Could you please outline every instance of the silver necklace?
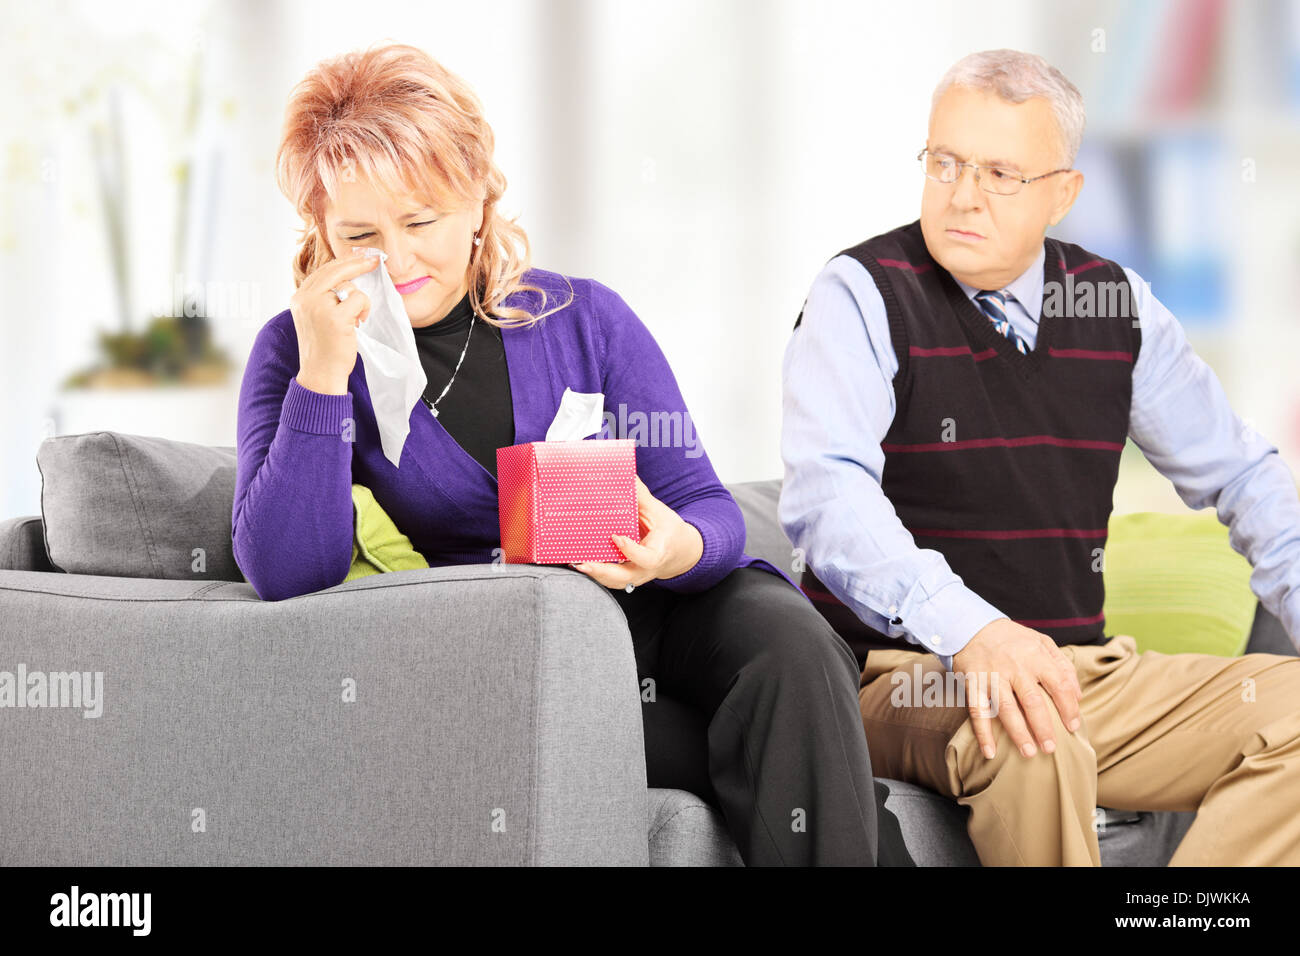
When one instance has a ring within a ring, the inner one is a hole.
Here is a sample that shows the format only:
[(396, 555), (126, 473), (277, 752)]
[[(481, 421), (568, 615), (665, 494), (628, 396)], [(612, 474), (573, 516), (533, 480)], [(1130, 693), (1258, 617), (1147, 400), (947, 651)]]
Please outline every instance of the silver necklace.
[(439, 415), (437, 405), (445, 396), (449, 390), (467, 353), (475, 322), (476, 315), (471, 313), (469, 332), (467, 335), (466, 342), (452, 375), (445, 387), (436, 399), (431, 402), (424, 395), (420, 396), (435, 418)]

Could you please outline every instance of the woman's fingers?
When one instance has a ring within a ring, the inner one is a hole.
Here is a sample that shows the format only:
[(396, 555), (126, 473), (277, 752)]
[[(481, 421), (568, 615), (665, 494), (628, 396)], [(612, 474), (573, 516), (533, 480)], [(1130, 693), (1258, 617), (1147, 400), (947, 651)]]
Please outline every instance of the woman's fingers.
[(639, 476), (635, 476), (635, 480), (637, 495), (637, 502), (639, 507), (648, 506), (650, 502), (657, 501)]
[(600, 562), (583, 562), (569, 565), (573, 569), (585, 574), (604, 586), (613, 589), (625, 588), (629, 584), (636, 586), (653, 579), (653, 575), (646, 573), (644, 569), (630, 564), (612, 564)]
[(643, 538), (655, 529), (657, 511), (665, 506), (651, 494), (648, 488), (637, 475), (636, 481), (638, 518), (641, 535)]
[(636, 476), (637, 505), (642, 541), (638, 542), (627, 535), (611, 535), (611, 540), (627, 560), (623, 563), (607, 562), (582, 562), (569, 565), (609, 588), (623, 588), (630, 584), (636, 586), (655, 579), (665, 559), (663, 551), (648, 538), (660, 518), (659, 512), (667, 508), (649, 490), (640, 477)]
[(350, 281), (344, 281), (331, 291), (337, 299), (339, 293), (344, 297), (338, 300), (339, 304), (345, 306), (345, 312), (349, 308), (354, 310), (351, 319), (354, 327), (359, 327), (369, 315), (369, 299)]
[(380, 261), (378, 257), (355, 255), (342, 258), (337, 258), (324, 264), (309, 276), (303, 283), (304, 288), (310, 284), (309, 294), (328, 293), (332, 295), (332, 291), (347, 282), (375, 268)]
[(662, 555), (657, 550), (634, 541), (629, 537), (622, 535), (613, 535), (612, 539), (621, 552), (631, 561), (643, 568), (650, 569), (656, 569), (662, 560)]
[(605, 587), (613, 588), (619, 586), (614, 583), (614, 577), (609, 573), (605, 564), (597, 562), (584, 562), (569, 565), (573, 569), (586, 575)]

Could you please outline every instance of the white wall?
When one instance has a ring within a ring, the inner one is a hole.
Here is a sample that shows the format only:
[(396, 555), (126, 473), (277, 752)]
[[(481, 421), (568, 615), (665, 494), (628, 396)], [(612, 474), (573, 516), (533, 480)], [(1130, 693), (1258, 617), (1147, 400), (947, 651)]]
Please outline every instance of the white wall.
[[(234, 0), (181, 9), (176, 4), (114, 5), (111, 19), (80, 3), (4, 4), (5, 42), (0, 100), (5, 109), (10, 165), (25, 151), (29, 175), (5, 177), (0, 242), (4, 301), (0, 433), (7, 461), (0, 475), (0, 514), (28, 514), (39, 509), (39, 479), (32, 461), (60, 378), (92, 358), (93, 329), (114, 325), (111, 285), (81, 121), (27, 121), (25, 82), (46, 95), (133, 42), (167, 100), (166, 64), (195, 41), (203, 44), (215, 111), (205, 129), (213, 186), (212, 256), (201, 266), (209, 279), (256, 289), (258, 314), (226, 316), (215, 324), (219, 342), (242, 361), (260, 324), (287, 306), (297, 218), (273, 184), (272, 167), (285, 100), (293, 83), (318, 59), (385, 38), (419, 45), (468, 79), (484, 100), (510, 187), (504, 202), (531, 232), (536, 265), (598, 279), (617, 290), (646, 321), (670, 359), (709, 453), (724, 481), (779, 476), (780, 360), (811, 279), (834, 252), (917, 216), (922, 179), (913, 158), (923, 142), (931, 87), (950, 62), (975, 49), (1004, 46), (1033, 50), (1078, 71), (1085, 96), (1124, 65), (1122, 45), (1110, 60), (1090, 58), (1091, 29), (1116, 19), (1117, 3), (890, 3), (777, 0), (658, 0), (654, 4), (571, 0), (381, 3)], [(1294, 118), (1273, 116), (1237, 132), (1269, 163), (1263, 187), (1231, 204), (1235, 227), (1253, 238), (1241, 329), (1294, 345), (1296, 192), (1289, 179), (1297, 144)], [(1229, 393), (1262, 428), (1291, 429), (1300, 392), (1286, 356), (1259, 352), (1234, 329), (1231, 342), (1206, 343), (1223, 364)], [(142, 117), (133, 129), (135, 231), (141, 285), (158, 281), (147, 265), (165, 244), (172, 191), (148, 158), (166, 155), (166, 134)], [(1289, 454), (1300, 449), (1300, 430), (1275, 438)], [(223, 443), (234, 442), (234, 397), (228, 397), (229, 429)], [(43, 159), (54, 159), (55, 178), (40, 178)]]

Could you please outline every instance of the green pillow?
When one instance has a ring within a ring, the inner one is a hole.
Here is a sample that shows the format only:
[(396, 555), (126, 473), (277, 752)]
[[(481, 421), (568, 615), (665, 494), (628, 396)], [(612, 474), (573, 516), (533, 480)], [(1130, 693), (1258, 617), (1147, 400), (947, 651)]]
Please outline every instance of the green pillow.
[(1211, 511), (1185, 514), (1137, 513), (1111, 516), (1104, 565), (1106, 631), (1108, 635), (1129, 634), (1135, 638), (1139, 651), (1152, 650), (1167, 653), (1197, 652), (1229, 657), (1242, 655), (1252, 627), (1257, 601), (1249, 586), (1251, 565), (1229, 545), (1228, 530)]
[(345, 581), (373, 574), (428, 567), (427, 560), (413, 548), (409, 539), (399, 531), (391, 519), (376, 501), (370, 489), (354, 482), (351, 489), (354, 508), (354, 536), (351, 567)]

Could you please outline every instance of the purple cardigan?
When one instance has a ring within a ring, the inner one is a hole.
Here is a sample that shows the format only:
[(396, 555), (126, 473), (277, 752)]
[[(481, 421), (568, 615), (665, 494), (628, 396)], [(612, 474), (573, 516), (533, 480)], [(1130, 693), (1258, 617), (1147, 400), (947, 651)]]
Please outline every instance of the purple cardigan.
[[(500, 544), (496, 479), (455, 442), (421, 402), (415, 406), (398, 468), (385, 459), (359, 355), (344, 395), (321, 395), (298, 384), (298, 341), (290, 312), (285, 309), (262, 327), (252, 348), (241, 385), (237, 429), (237, 477), (232, 516), (233, 548), (237, 564), (262, 599), (281, 600), (341, 584), (350, 569), (354, 533), (351, 484), (363, 484), (431, 566), (489, 563)], [(649, 331), (618, 294), (594, 280), (574, 278), (572, 303), (531, 327), (502, 329), (514, 410), (515, 444), (543, 440), (565, 389), (605, 395), (605, 408), (617, 417), (623, 404), (630, 422), (634, 411), (687, 414), (670, 366)], [(704, 591), (738, 567), (757, 566), (791, 580), (769, 562), (742, 554), (746, 530), (739, 506), (719, 480), (697, 439), (694, 450), (637, 441), (637, 473), (652, 493), (699, 530), (704, 545), (701, 559), (688, 573), (651, 583), (683, 593)], [(563, 276), (534, 268), (524, 280), (548, 291), (547, 309), (569, 297), (569, 287)], [(516, 292), (506, 303), (540, 311), (537, 292)], [(347, 418), (353, 419), (352, 442), (343, 439)]]

